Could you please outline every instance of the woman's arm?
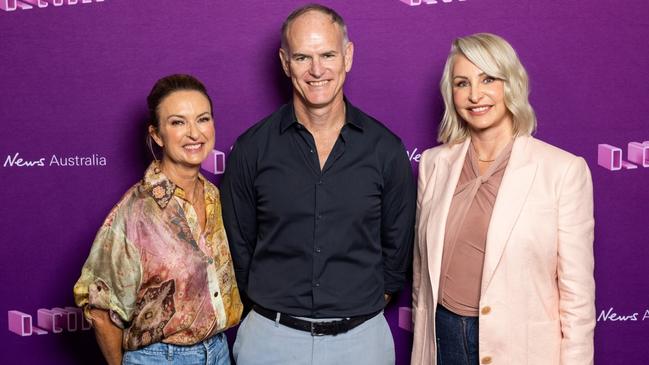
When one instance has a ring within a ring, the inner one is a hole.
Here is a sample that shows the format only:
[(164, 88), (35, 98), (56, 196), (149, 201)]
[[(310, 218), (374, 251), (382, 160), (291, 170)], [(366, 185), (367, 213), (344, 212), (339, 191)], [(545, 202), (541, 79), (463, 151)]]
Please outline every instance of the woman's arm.
[(91, 309), (90, 313), (97, 341), (102, 352), (106, 360), (109, 365), (122, 365), (122, 340), (123, 330), (114, 324), (110, 318), (108, 311), (100, 309)]
[(561, 350), (561, 364), (584, 365), (593, 364), (593, 341), (595, 322), (595, 285), (593, 273), (594, 266), (593, 253), (594, 226), (593, 211), (593, 195), (591, 177), (586, 162), (581, 158), (574, 158), (563, 177), (558, 210), (558, 269), (559, 305), (562, 335)]
[(419, 237), (423, 199), (430, 177), (430, 172), (433, 164), (434, 155), (429, 148), (423, 152), (419, 163), (416, 208), (414, 242), (413, 259), (413, 286), (412, 290), (413, 320), (414, 324), (416, 312), (419, 306), (419, 293), (422, 283), (422, 275), (424, 275), (424, 280), (427, 280), (427, 272), (422, 274), (427, 266), (425, 257), (422, 257), (423, 253), (420, 248), (420, 242), (421, 237)]
[(413, 283), (412, 294), (413, 316), (413, 324), (415, 319), (415, 313), (418, 306), (418, 299), (421, 282), (421, 264), (422, 266), (421, 252), (419, 246), (419, 226), (421, 210), (421, 205), (425, 188), (426, 190), (427, 178), (425, 168), (426, 168), (423, 155), (419, 165), (418, 173), (417, 196), (416, 205), (415, 228), (414, 238), (413, 261)]

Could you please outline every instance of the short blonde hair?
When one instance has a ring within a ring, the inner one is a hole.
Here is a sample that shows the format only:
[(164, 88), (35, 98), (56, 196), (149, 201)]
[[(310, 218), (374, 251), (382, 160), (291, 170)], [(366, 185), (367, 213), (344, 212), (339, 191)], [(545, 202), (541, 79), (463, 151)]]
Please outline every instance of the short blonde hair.
[(438, 132), (438, 141), (444, 143), (458, 143), (464, 141), (469, 135), (467, 124), (457, 113), (453, 100), (452, 70), (456, 56), (460, 55), (465, 57), (489, 76), (502, 80), (504, 84), (505, 104), (512, 117), (514, 135), (530, 135), (536, 130), (536, 116), (528, 100), (529, 90), (529, 83), (528, 76), (515, 51), (509, 43), (499, 36), (488, 33), (479, 33), (459, 38), (454, 40), (446, 62), (440, 84), (440, 88), (446, 109)]

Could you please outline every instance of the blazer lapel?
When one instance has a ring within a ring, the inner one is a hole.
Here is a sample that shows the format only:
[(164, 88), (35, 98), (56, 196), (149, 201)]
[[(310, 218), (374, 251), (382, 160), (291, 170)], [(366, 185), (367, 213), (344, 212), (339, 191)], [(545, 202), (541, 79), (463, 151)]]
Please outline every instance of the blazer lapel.
[(465, 142), (451, 146), (444, 154), (440, 153), (439, 160), (435, 167), (434, 180), (435, 188), (431, 202), (438, 202), (429, 210), (426, 222), (425, 241), (427, 245), (427, 253), (429, 274), (432, 286), (433, 298), (437, 298), (439, 280), (445, 233), (445, 229), (447, 218), (454, 192), (458, 182), (468, 147), (471, 139), (467, 138)]
[(488, 287), (501, 258), (517, 220), (525, 203), (536, 174), (538, 162), (532, 160), (532, 137), (522, 136), (515, 139), (507, 167), (499, 188), (488, 230), (481, 287), (483, 294)]

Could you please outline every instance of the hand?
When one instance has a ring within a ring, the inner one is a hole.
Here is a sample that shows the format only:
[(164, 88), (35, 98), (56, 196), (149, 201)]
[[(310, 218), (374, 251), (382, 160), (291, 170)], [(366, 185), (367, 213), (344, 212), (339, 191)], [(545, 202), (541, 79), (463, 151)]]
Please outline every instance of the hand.
[(90, 309), (90, 316), (91, 322), (95, 330), (95, 333), (98, 344), (106, 360), (109, 365), (118, 365), (122, 363), (122, 358), (123, 354), (122, 349), (122, 344), (123, 330), (115, 325), (110, 318), (109, 312), (101, 309)]

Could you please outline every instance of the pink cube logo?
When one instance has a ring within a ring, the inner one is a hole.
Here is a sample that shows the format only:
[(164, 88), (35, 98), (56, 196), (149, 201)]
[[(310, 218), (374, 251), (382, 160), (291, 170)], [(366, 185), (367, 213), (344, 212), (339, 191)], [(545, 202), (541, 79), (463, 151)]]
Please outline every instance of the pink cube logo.
[(622, 151), (620, 148), (607, 144), (598, 144), (598, 164), (603, 167), (611, 171), (621, 170), (622, 166)]
[(634, 163), (643, 167), (649, 167), (649, 141), (646, 141), (642, 143), (636, 142), (631, 142), (628, 144), (627, 157), (629, 161)]
[(622, 149), (608, 144), (598, 144), (598, 165), (611, 171), (616, 171), (624, 169), (637, 169), (639, 165), (645, 168), (649, 166), (649, 141), (643, 142), (629, 142), (627, 146), (627, 157), (628, 161), (624, 160), (622, 154)]
[(21, 3), (16, 0), (0, 0), (0, 9), (7, 11), (13, 11), (17, 9), (18, 8), (27, 10), (32, 8), (32, 6), (22, 3)]
[(53, 333), (61, 333), (63, 330), (65, 324), (65, 320), (62, 312), (46, 309), (38, 309), (37, 314), (37, 320), (38, 326)]
[(37, 310), (36, 321), (37, 319), (37, 326), (33, 325), (33, 321), (32, 316), (17, 310), (12, 310), (8, 311), (8, 330), (20, 336), (42, 335), (50, 333), (73, 332), (79, 330), (89, 330), (91, 327), (90, 323), (86, 320), (80, 308), (72, 307), (68, 307), (62, 308), (57, 307), (50, 309), (41, 308)]
[(35, 8), (46, 8), (50, 5), (56, 7), (66, 5), (89, 4), (95, 2), (102, 2), (105, 0), (0, 0), (0, 9), (7, 11), (14, 11), (18, 9), (25, 10), (29, 10)]
[(212, 150), (203, 162), (202, 161), (201, 168), (215, 175), (222, 174), (225, 170), (225, 155), (223, 152), (216, 150)]
[(20, 336), (32, 336), (32, 317), (29, 315), (19, 311), (15, 310), (9, 310), (8, 313), (8, 327), (9, 331), (13, 332)]

